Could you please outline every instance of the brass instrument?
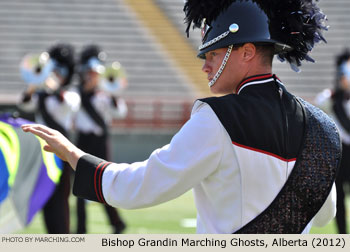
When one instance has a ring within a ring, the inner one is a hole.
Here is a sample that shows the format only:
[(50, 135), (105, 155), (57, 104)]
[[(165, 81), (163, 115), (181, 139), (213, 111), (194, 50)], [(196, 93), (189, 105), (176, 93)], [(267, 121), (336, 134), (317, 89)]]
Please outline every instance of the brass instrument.
[(107, 65), (102, 73), (100, 73), (100, 81), (99, 85), (100, 89), (104, 91), (113, 95), (120, 95), (122, 92), (127, 86), (128, 85), (127, 78), (125, 71), (121, 64), (120, 64), (117, 60), (109, 65)]
[(21, 76), (25, 83), (35, 86), (39, 87), (43, 87), (46, 81), (50, 76), (54, 68), (54, 62), (50, 58), (49, 54), (47, 52), (43, 52), (39, 54), (28, 54), (24, 56), (20, 64), (20, 70)]

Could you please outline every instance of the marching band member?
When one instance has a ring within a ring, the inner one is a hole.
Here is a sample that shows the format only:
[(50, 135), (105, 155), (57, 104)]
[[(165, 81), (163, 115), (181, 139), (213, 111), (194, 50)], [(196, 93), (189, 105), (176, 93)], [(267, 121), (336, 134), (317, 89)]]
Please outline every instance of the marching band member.
[[(121, 97), (117, 97), (108, 92), (104, 89), (100, 88), (100, 85), (110, 85), (105, 83), (101, 83), (105, 68), (104, 66), (105, 54), (97, 45), (89, 45), (84, 47), (81, 53), (80, 58), (79, 72), (80, 82), (79, 92), (81, 97), (82, 105), (76, 116), (75, 127), (78, 133), (77, 146), (83, 150), (96, 156), (103, 159), (108, 159), (107, 151), (108, 139), (108, 125), (113, 118), (124, 118), (127, 113), (127, 107), (125, 102)], [(115, 208), (107, 205), (104, 206), (110, 222), (114, 229), (113, 233), (120, 233), (124, 230), (125, 225)], [(77, 233), (86, 233), (86, 219), (85, 200), (81, 198), (77, 198), (77, 210), (78, 218)]]
[(350, 183), (350, 52), (347, 50), (336, 57), (336, 74), (334, 90), (326, 89), (316, 96), (315, 103), (318, 106), (330, 116), (335, 122), (338, 128), (342, 142), (342, 156), (340, 168), (336, 179), (337, 199), (337, 208), (336, 221), (339, 233), (346, 234), (347, 228), (346, 220), (345, 195), (344, 186)]
[(297, 69), (303, 60), (312, 60), (308, 55), (316, 42), (323, 38), (321, 33), (325, 17), (312, 0), (242, 0), (186, 0), (184, 9), (189, 32), (192, 22), (196, 28), (202, 26), (203, 43), (200, 47), (198, 56), (204, 59), (203, 70), (207, 75), (211, 92), (223, 96), (201, 99), (195, 102), (191, 117), (167, 145), (154, 151), (147, 160), (130, 164), (109, 162), (84, 152), (72, 144), (58, 132), (41, 125), (22, 126), (24, 131), (33, 133), (46, 140), (46, 150), (54, 152), (69, 162), (76, 171), (73, 193), (78, 196), (105, 203), (112, 206), (130, 209), (152, 206), (175, 198), (193, 188), (197, 212), (197, 233), (307, 233), (312, 225), (324, 225), (335, 216), (335, 193), (334, 180), (341, 154), (339, 137), (334, 122), (319, 109), (289, 93), (284, 85), (272, 72), (272, 61), (274, 53)]
[[(38, 76), (31, 76), (30, 70), (26, 69), (21, 69), (23, 78), (28, 82), (30, 86), (24, 93), (22, 99), (18, 105), (19, 108), (27, 112), (34, 112), (36, 122), (40, 123), (57, 130), (67, 137), (72, 127), (73, 119), (80, 106), (80, 98), (78, 94), (72, 90), (68, 90), (68, 86), (72, 79), (74, 72), (74, 49), (70, 44), (58, 43), (49, 48), (46, 62)], [(45, 222), (48, 233), (69, 233), (69, 207), (68, 200), (70, 192), (70, 170), (69, 165), (65, 163), (60, 181), (51, 197), (43, 208)], [(41, 57), (45, 56), (45, 52)]]

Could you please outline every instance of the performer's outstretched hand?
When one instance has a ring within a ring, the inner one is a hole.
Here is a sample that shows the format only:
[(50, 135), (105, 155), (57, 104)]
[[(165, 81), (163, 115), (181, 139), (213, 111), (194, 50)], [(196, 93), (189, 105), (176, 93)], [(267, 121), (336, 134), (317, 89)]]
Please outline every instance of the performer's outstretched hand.
[(55, 154), (64, 161), (68, 161), (72, 168), (75, 170), (78, 161), (81, 156), (85, 154), (84, 152), (79, 149), (74, 145), (64, 136), (58, 131), (50, 128), (43, 125), (37, 124), (27, 124), (21, 126), (24, 132), (30, 132), (46, 141), (47, 144), (43, 147), (45, 151), (56, 153)]

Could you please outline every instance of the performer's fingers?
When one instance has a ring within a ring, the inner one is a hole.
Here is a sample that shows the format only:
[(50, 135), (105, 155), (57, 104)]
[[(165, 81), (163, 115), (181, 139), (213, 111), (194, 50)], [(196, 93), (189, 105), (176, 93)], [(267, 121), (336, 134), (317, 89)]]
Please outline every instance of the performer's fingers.
[(49, 152), (53, 152), (53, 150), (50, 145), (46, 145), (42, 148), (46, 151)]
[(21, 127), (24, 132), (28, 132), (28, 131), (30, 127), (30, 125), (22, 125)]
[(52, 135), (53, 134), (53, 130), (48, 127), (44, 125), (38, 124), (28, 124), (26, 125), (22, 125), (22, 129), (27, 132), (29, 128), (34, 128), (38, 130), (42, 131), (49, 135)]
[(34, 129), (38, 130), (47, 134), (48, 135), (53, 135), (53, 130), (46, 126), (38, 124), (36, 124), (31, 127), (36, 128)]
[(48, 152), (55, 153), (57, 157), (58, 156), (61, 160), (66, 161), (66, 159), (65, 159), (56, 153), (52, 147), (50, 145), (46, 144), (43, 148), (44, 150)]
[(29, 127), (22, 130), (26, 131), (24, 132), (29, 132), (34, 134), (35, 135), (36, 135), (45, 140), (48, 140), (50, 137), (51, 136), (46, 133), (42, 131), (41, 130), (34, 127)]

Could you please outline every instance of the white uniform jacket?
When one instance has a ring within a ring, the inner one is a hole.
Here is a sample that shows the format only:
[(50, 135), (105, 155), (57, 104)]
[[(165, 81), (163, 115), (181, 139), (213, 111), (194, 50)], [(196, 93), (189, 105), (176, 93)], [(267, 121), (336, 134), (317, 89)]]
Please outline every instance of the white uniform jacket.
[[(96, 91), (90, 98), (90, 103), (94, 109), (104, 121), (108, 125), (112, 119), (122, 119), (126, 117), (128, 109), (126, 103), (124, 99), (119, 97), (115, 100), (115, 105), (113, 102), (114, 98), (110, 95), (104, 92), (100, 91)], [(80, 110), (77, 113), (75, 119), (75, 129), (80, 132), (87, 134), (92, 133), (98, 136), (102, 135), (104, 132), (100, 125), (98, 125), (85, 109), (83, 105), (82, 105)]]
[[(293, 147), (290, 153), (285, 154), (283, 141), (277, 137), (284, 134), (279, 122), (280, 108), (268, 100), (278, 98), (272, 75), (263, 75), (249, 78), (242, 82), (235, 97), (240, 101), (234, 111), (239, 117), (230, 119), (233, 124), (233, 132), (243, 132), (237, 135), (237, 142), (233, 141), (217, 115), (207, 103), (200, 101), (195, 102), (190, 119), (173, 138), (169, 144), (153, 152), (147, 160), (130, 164), (122, 163), (109, 163), (87, 154), (79, 159), (76, 174), (73, 191), (75, 195), (106, 203), (116, 207), (130, 209), (141, 208), (155, 205), (176, 198), (189, 190), (193, 189), (197, 213), (197, 233), (231, 233), (243, 226), (259, 214), (271, 203), (286, 181), (296, 161), (296, 155)], [(325, 204), (314, 219), (315, 223), (319, 225), (324, 225), (335, 216), (335, 190), (333, 189)], [(291, 136), (290, 145), (298, 145), (298, 137)], [(303, 232), (309, 232), (310, 224)], [(249, 126), (244, 123), (248, 119)], [(253, 120), (253, 126), (249, 120)]]
[[(54, 127), (54, 125), (49, 125), (46, 120), (45, 116), (43, 116), (43, 110), (42, 106), (44, 106), (48, 116), (58, 124), (63, 130), (68, 131), (72, 129), (72, 125), (75, 114), (79, 111), (80, 105), (80, 97), (76, 91), (72, 90), (62, 90), (58, 95), (51, 93), (51, 91), (46, 92), (44, 91), (39, 91), (33, 94), (29, 100), (18, 102), (18, 107), (24, 111), (32, 113), (35, 113), (35, 122), (46, 125), (50, 127)], [(45, 94), (46, 96), (43, 101), (42, 105), (40, 103), (40, 94)]]

